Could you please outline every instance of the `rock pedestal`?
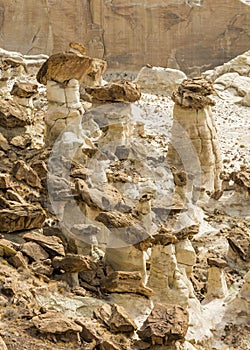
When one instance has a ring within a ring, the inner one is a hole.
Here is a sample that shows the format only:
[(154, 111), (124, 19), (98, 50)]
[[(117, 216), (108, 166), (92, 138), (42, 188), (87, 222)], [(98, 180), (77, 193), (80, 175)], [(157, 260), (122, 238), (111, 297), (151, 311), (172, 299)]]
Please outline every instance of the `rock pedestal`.
[(46, 125), (46, 129), (45, 140), (47, 144), (52, 144), (57, 138), (66, 128), (70, 124), (80, 124), (80, 118), (84, 112), (84, 110), (80, 102), (79, 84), (77, 79), (72, 79), (65, 83), (60, 83), (53, 81), (47, 81), (47, 88), (48, 112), (45, 119)]
[[(212, 100), (208, 97), (213, 91), (212, 85), (203, 79), (197, 78), (192, 80), (184, 80), (172, 97), (175, 103), (173, 115), (174, 119), (172, 130), (172, 137), (168, 152), (168, 161), (173, 168), (186, 173), (188, 185), (184, 183), (186, 195), (191, 190), (190, 196), (194, 196), (196, 191), (205, 190), (213, 193), (221, 190), (221, 181), (219, 177), (222, 167), (222, 163), (215, 124), (210, 106), (214, 104)], [(183, 195), (183, 188), (177, 185), (176, 191)], [(190, 182), (192, 185), (190, 189)]]

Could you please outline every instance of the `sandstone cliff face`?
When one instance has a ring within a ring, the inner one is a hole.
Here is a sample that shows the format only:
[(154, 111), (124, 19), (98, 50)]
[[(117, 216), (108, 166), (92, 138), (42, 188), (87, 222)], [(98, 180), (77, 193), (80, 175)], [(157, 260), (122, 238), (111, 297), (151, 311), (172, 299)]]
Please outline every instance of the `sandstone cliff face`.
[(211, 68), (247, 50), (250, 37), (249, 21), (250, 17), (250, 8), (249, 3), (238, 0), (221, 0), (217, 1), (209, 0), (199, 1), (171, 0), (146, 0), (142, 2), (115, 0), (64, 0), (60, 1), (46, 0), (35, 2), (31, 0), (10, 2), (9, 0), (0, 0), (0, 46), (10, 50), (15, 50), (31, 54), (43, 52), (49, 54), (65, 50), (70, 41), (78, 41), (84, 43), (90, 56), (99, 57), (107, 60), (111, 68), (135, 70), (148, 63), (171, 68), (179, 68), (188, 73)]

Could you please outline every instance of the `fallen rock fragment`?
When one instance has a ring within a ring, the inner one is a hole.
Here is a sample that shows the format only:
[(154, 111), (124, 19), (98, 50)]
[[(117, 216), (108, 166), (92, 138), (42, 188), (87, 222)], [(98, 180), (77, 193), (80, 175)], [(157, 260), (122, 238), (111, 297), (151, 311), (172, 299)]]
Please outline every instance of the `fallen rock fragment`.
[(18, 269), (19, 268), (27, 268), (28, 266), (28, 258), (24, 257), (25, 256), (21, 253), (23, 252), (18, 251), (15, 255), (11, 256), (8, 260), (12, 265)]
[(90, 257), (86, 257), (76, 254), (68, 254), (63, 257), (58, 257), (58, 256), (53, 259), (52, 264), (55, 269), (61, 269), (67, 272), (73, 273), (78, 272), (85, 271), (90, 269), (89, 263)]
[(153, 295), (153, 291), (149, 288), (144, 285), (142, 281), (142, 276), (140, 272), (133, 272), (117, 271), (112, 273), (112, 274), (102, 281), (102, 287), (105, 291), (116, 293), (114, 292), (121, 293), (131, 293), (140, 294), (149, 297)]
[(11, 178), (9, 174), (1, 174), (0, 172), (0, 189), (6, 189), (11, 187)]
[(30, 232), (25, 234), (24, 234), (23, 238), (27, 241), (30, 241), (35, 242), (43, 247), (46, 251), (53, 256), (58, 255), (65, 256), (65, 252), (64, 247), (60, 238), (56, 236), (45, 236), (37, 232)]
[(17, 96), (21, 98), (29, 98), (35, 95), (38, 91), (38, 86), (37, 84), (33, 84), (29, 82), (15, 82), (13, 86), (11, 91), (11, 95)]
[(17, 246), (13, 243), (10, 241), (3, 238), (1, 239), (0, 240), (0, 251), (2, 256), (10, 257), (11, 256), (15, 256), (13, 255), (17, 254)]
[(141, 328), (138, 332), (139, 337), (143, 340), (153, 345), (170, 345), (174, 344), (177, 340), (183, 342), (188, 328), (188, 313), (181, 307), (177, 305), (160, 304), (156, 304), (154, 308), (149, 316)]
[(108, 84), (103, 86), (90, 88), (86, 88), (86, 92), (88, 93), (94, 98), (100, 101), (124, 102), (128, 102), (132, 103), (137, 101), (141, 98), (141, 93), (138, 85), (129, 81), (123, 80), (115, 82), (111, 82)]
[(0, 104), (0, 127), (7, 129), (11, 128), (22, 127), (26, 126), (29, 122), (27, 114), (24, 107), (21, 106), (17, 103), (11, 100), (7, 100), (1, 99)]
[(25, 243), (21, 246), (21, 251), (30, 258), (35, 261), (44, 260), (48, 259), (49, 256), (47, 252), (38, 244), (34, 242), (30, 241)]
[(54, 311), (49, 311), (44, 314), (39, 315), (32, 318), (32, 322), (37, 329), (42, 333), (59, 334), (70, 332), (78, 333), (82, 331), (82, 327), (67, 317), (62, 313)]
[(20, 160), (14, 165), (13, 169), (13, 173), (17, 180), (21, 181), (23, 180), (29, 185), (32, 187), (37, 188), (41, 188), (41, 182), (37, 174), (31, 167), (27, 165), (24, 161)]
[(102, 321), (109, 328), (111, 332), (116, 333), (129, 333), (134, 332), (137, 328), (137, 327), (134, 321), (125, 310), (123, 307), (116, 304), (108, 305), (110, 304), (104, 304), (98, 308), (94, 313), (96, 317)]
[(13, 232), (38, 228), (42, 228), (45, 222), (46, 216), (45, 212), (39, 205), (23, 204), (22, 205), (18, 204), (19, 205), (14, 205), (8, 209), (4, 209), (0, 210), (0, 226), (2, 232)]

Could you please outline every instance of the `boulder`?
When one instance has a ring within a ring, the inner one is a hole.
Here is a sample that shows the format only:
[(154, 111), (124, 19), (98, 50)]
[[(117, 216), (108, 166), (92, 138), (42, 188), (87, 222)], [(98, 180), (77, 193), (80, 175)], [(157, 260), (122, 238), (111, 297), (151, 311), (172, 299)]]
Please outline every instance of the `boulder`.
[(15, 102), (11, 100), (7, 100), (1, 99), (0, 104), (0, 127), (8, 129), (10, 128), (23, 127), (29, 124), (29, 119), (27, 114), (25, 108), (21, 106)]
[[(96, 75), (96, 68), (95, 59), (87, 56), (79, 55), (69, 52), (60, 53), (50, 56), (48, 60), (44, 63), (37, 74), (37, 79), (39, 83), (46, 85), (47, 81), (51, 80), (59, 83), (63, 83), (72, 79), (76, 79), (80, 83), (82, 83), (85, 77), (94, 71)], [(103, 67), (102, 72), (106, 70), (106, 65), (104, 61), (101, 62)], [(100, 60), (97, 61), (100, 62)]]
[(58, 257), (58, 256), (53, 259), (52, 264), (55, 269), (61, 269), (67, 272), (73, 273), (78, 272), (89, 270), (90, 270), (90, 266), (89, 266), (88, 262), (90, 258), (75, 254), (67, 254), (63, 257)]
[(92, 96), (94, 98), (100, 101), (125, 102), (131, 102), (129, 103), (135, 102), (139, 100), (141, 96), (141, 93), (138, 85), (132, 82), (124, 80), (120, 80), (122, 81), (111, 82), (108, 84), (103, 86), (90, 88), (86, 88), (86, 92)]
[(43, 227), (44, 223), (45, 223), (46, 215), (43, 209), (39, 205), (24, 204), (20, 205), (14, 205), (8, 209), (4, 209), (0, 210), (0, 227), (2, 232), (13, 232)]
[(0, 189), (6, 189), (11, 187), (11, 178), (9, 174), (4, 174), (0, 173)]
[(155, 305), (151, 313), (146, 320), (141, 328), (138, 332), (139, 337), (143, 340), (152, 344), (153, 345), (171, 345), (177, 341), (183, 342), (188, 328), (188, 313), (183, 308), (178, 305), (159, 304), (155, 304)]
[(171, 96), (174, 91), (178, 88), (179, 84), (181, 84), (184, 79), (188, 79), (185, 73), (179, 70), (175, 69), (149, 66), (146, 66), (141, 69), (136, 78), (135, 81), (140, 87), (143, 92), (149, 92), (154, 94), (159, 93)]
[(106, 277), (102, 282), (102, 288), (107, 291), (113, 293), (133, 293), (143, 295), (148, 297), (153, 295), (153, 291), (149, 288), (145, 286), (142, 280), (142, 275), (138, 272), (131, 272), (117, 271)]
[(22, 160), (20, 160), (14, 165), (13, 170), (13, 174), (16, 178), (17, 180), (22, 181), (22, 180), (32, 187), (37, 188), (42, 188), (40, 179), (38, 176), (38, 175), (35, 170), (34, 170)]
[(39, 315), (32, 318), (32, 322), (37, 329), (41, 332), (43, 333), (56, 334), (60, 334), (68, 332), (71, 332), (78, 333), (82, 331), (82, 327), (70, 319), (62, 313), (54, 311), (49, 311), (44, 314)]
[(29, 98), (37, 94), (38, 90), (38, 85), (27, 82), (15, 82), (13, 86), (10, 94), (21, 98)]
[(35, 242), (36, 243), (42, 246), (46, 251), (53, 256), (58, 255), (65, 256), (65, 252), (64, 247), (60, 238), (56, 236), (45, 236), (37, 232), (30, 232), (25, 234), (24, 234), (23, 238), (27, 241)]
[(111, 332), (116, 333), (130, 333), (136, 330), (137, 328), (136, 324), (123, 307), (115, 304), (109, 305), (111, 304), (104, 304), (98, 308), (94, 311), (94, 314), (96, 318), (101, 320), (110, 330)]
[(22, 253), (23, 253), (30, 258), (35, 261), (45, 260), (48, 259), (49, 256), (47, 252), (38, 244), (34, 242), (30, 241), (31, 242), (25, 242), (21, 247), (21, 249)]

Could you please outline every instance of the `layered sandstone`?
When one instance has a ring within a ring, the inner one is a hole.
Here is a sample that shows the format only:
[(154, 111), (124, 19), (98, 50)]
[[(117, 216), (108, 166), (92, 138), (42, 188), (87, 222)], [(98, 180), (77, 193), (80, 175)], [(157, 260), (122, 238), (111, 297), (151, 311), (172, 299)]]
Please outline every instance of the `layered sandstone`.
[(159, 66), (175, 68), (180, 68), (186, 72), (197, 71), (200, 66), (204, 70), (222, 63), (231, 58), (249, 49), (249, 22), (250, 10), (249, 3), (238, 0), (227, 0), (181, 1), (148, 0), (137, 3), (131, 0), (125, 2), (120, 0), (107, 1), (95, 0), (65, 0), (60, 2), (43, 0), (35, 3), (31, 0), (24, 1), (18, 0), (11, 3), (7, 0), (2, 0), (0, 6), (0, 25), (1, 31), (0, 46), (10, 50), (16, 50), (26, 53), (33, 54), (43, 52), (49, 54), (64, 51), (70, 41), (76, 40), (85, 44), (87, 51), (91, 56), (105, 58), (112, 67), (117, 69), (126, 68), (134, 70), (148, 63)]

